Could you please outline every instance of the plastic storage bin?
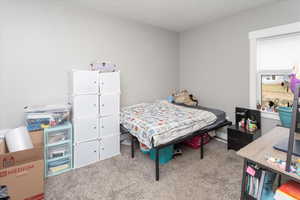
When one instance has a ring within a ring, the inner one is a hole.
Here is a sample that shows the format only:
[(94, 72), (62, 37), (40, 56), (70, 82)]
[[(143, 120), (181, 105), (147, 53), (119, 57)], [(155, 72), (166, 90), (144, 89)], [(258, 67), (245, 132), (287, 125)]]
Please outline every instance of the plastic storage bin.
[[(170, 145), (168, 146), (163, 148), (159, 150), (159, 162), (160, 164), (164, 164), (168, 162), (172, 159), (174, 150), (174, 145)], [(150, 152), (150, 158), (153, 160), (157, 159), (156, 158), (156, 149), (151, 149)]]
[(280, 119), (282, 124), (282, 126), (289, 128), (291, 127), (292, 119), (292, 107), (279, 107), (277, 108), (279, 115)]
[(24, 108), (25, 120), (26, 125), (28, 130), (31, 131), (41, 130), (42, 129), (56, 126), (64, 123), (70, 120), (70, 109), (71, 109), (70, 105), (47, 105), (45, 106), (27, 106)]

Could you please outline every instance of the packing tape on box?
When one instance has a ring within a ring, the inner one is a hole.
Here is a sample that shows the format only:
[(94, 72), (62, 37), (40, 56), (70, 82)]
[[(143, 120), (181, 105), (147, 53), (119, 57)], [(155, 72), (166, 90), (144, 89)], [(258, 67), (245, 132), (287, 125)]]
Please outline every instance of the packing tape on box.
[(20, 151), (33, 148), (33, 145), (29, 134), (26, 128), (27, 127), (19, 127), (14, 129), (13, 129), (6, 133), (5, 138), (5, 139), (9, 152), (13, 152)]

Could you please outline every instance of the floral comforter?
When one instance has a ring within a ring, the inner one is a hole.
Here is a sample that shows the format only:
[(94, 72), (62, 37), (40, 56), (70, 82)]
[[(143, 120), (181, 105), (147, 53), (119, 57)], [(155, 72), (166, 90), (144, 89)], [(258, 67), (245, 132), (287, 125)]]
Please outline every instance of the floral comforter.
[(180, 106), (169, 103), (166, 101), (157, 101), (153, 103), (143, 103), (135, 105), (122, 108), (121, 113), (121, 124), (133, 135), (137, 137), (140, 142), (144, 144), (150, 148), (155, 147), (159, 145), (167, 143), (175, 139), (186, 135), (212, 124), (217, 120), (217, 116), (212, 113), (207, 111)]

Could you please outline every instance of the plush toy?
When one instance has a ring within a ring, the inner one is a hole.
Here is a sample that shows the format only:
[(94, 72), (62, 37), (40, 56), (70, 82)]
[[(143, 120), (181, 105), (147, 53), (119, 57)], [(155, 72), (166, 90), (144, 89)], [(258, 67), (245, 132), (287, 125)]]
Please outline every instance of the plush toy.
[(290, 89), (291, 89), (293, 93), (295, 93), (296, 87), (296, 85), (300, 84), (300, 76), (299, 65), (296, 65), (293, 67), (293, 71), (291, 75), (290, 76)]
[(198, 100), (191, 94), (186, 90), (182, 90), (178, 92), (174, 92), (172, 96), (174, 97), (174, 101), (175, 103), (179, 103), (191, 106), (197, 106), (198, 104)]

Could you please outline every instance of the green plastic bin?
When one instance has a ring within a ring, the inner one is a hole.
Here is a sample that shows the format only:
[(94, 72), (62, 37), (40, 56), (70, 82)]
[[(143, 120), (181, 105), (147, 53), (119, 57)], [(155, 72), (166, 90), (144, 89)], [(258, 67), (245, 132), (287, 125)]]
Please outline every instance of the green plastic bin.
[[(174, 146), (175, 145), (170, 145), (168, 146), (163, 148), (159, 150), (159, 162), (160, 164), (164, 164), (168, 162), (173, 158)], [(150, 152), (150, 159), (155, 160), (156, 158), (156, 149), (151, 149)]]

